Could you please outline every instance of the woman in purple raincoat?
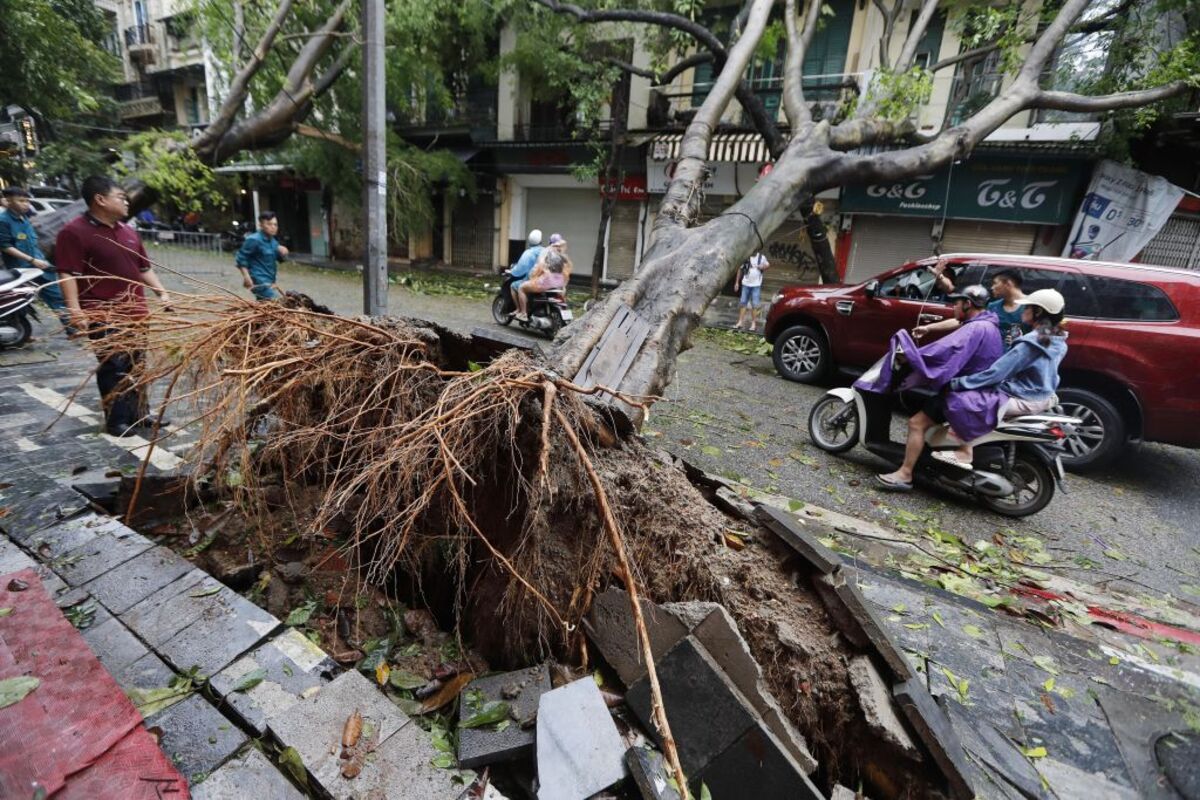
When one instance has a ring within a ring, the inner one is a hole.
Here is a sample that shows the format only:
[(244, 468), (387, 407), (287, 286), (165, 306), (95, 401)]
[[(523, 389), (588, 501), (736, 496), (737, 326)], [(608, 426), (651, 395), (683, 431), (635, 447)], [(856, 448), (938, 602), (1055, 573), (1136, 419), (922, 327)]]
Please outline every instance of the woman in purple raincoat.
[(945, 416), (952, 430), (964, 443), (956, 452), (940, 451), (933, 454), (936, 459), (971, 470), (973, 452), (969, 442), (993, 430), (1004, 417), (1041, 413), (1057, 405), (1058, 369), (1067, 352), (1067, 334), (1062, 327), (1065, 302), (1061, 294), (1054, 289), (1042, 289), (1016, 301), (1024, 307), (1023, 322), (1034, 327), (1031, 332), (1020, 337), (1009, 351), (985, 371), (951, 380), (945, 402)]

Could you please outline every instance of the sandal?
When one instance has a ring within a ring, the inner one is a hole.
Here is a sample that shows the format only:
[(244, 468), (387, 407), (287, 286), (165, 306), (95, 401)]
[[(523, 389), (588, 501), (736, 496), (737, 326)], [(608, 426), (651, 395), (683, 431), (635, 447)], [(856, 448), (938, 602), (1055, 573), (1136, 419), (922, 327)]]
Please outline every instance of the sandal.
[(953, 451), (945, 450), (941, 451), (936, 451), (932, 453), (932, 457), (942, 463), (957, 467), (967, 471), (973, 471), (973, 464), (960, 459), (955, 455)]
[(907, 492), (912, 490), (913, 486), (911, 482), (905, 482), (893, 479), (879, 473), (875, 478), (878, 485), (885, 490), (897, 492)]

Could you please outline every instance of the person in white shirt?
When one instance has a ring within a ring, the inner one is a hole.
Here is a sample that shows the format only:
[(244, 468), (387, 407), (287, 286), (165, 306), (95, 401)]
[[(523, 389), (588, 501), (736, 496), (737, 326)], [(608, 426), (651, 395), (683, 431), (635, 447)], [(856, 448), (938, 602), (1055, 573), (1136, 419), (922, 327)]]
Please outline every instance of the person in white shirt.
[(739, 315), (735, 328), (742, 329), (748, 310), (750, 318), (750, 323), (746, 330), (756, 330), (758, 323), (758, 308), (761, 303), (761, 291), (763, 280), (763, 271), (769, 268), (769, 262), (763, 254), (756, 253), (739, 267), (734, 286), (735, 292), (740, 292)]

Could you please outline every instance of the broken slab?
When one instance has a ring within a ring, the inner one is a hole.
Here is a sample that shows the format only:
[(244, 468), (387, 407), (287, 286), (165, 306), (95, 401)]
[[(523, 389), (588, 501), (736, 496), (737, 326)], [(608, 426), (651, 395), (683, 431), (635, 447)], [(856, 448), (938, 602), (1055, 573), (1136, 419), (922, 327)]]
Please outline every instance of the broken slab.
[(834, 620), (848, 639), (857, 644), (864, 639), (871, 644), (892, 673), (891, 677), (898, 681), (906, 681), (914, 677), (914, 672), (903, 652), (856, 585), (856, 573), (843, 567), (829, 574), (819, 576), (813, 581)]
[(920, 751), (897, 714), (890, 689), (868, 656), (860, 655), (851, 658), (848, 667), (850, 681), (857, 694), (860, 707), (870, 728), (884, 740), (894, 745), (906, 755), (915, 760), (923, 760)]
[[(299, 702), (302, 693), (327, 684), (337, 665), (310, 640), (294, 628), (287, 629), (228, 666), (210, 679), (209, 685), (240, 718), (260, 735), (265, 734), (271, 721)], [(264, 675), (260, 683), (245, 691), (233, 691), (235, 687), (256, 670), (262, 670)]]
[(173, 582), (192, 569), (192, 565), (169, 548), (157, 545), (143, 552), (112, 570), (88, 582), (82, 587), (114, 614), (121, 614), (152, 593)]
[(962, 745), (945, 712), (935, 701), (918, 677), (893, 686), (893, 695), (905, 716), (945, 776), (953, 797), (965, 800), (976, 796), (967, 777), (969, 773)]
[(147, 718), (144, 724), (153, 732), (159, 731), (159, 745), (190, 783), (196, 776), (212, 772), (247, 741), (247, 737), (199, 694), (194, 694)]
[[(646, 674), (646, 667), (634, 625), (629, 595), (621, 589), (611, 587), (593, 599), (591, 610), (583, 622), (589, 638), (616, 672), (624, 685), (628, 687)], [(652, 654), (656, 661), (687, 634), (687, 629), (677, 618), (648, 600), (641, 599), (641, 607), (650, 640)]]
[(644, 747), (632, 747), (627, 751), (625, 759), (632, 778), (644, 800), (679, 800), (680, 794), (674, 786), (670, 772), (663, 756), (659, 751)]
[(821, 574), (830, 574), (839, 568), (842, 564), (840, 557), (819, 541), (813, 530), (815, 523), (804, 522), (794, 515), (772, 506), (760, 503), (756, 507), (756, 516), (761, 523), (777, 535)]
[(479, 691), (485, 702), (500, 701), (508, 703), (511, 709), (509, 725), (499, 732), (488, 727), (460, 728), (458, 732), (458, 762), (461, 767), (473, 768), (532, 755), (535, 743), (534, 726), (523, 726), (524, 721), (534, 719), (537, 713), (540, 697), (552, 689), (548, 666), (540, 665), (527, 669), (480, 678), (467, 685), (464, 692)]
[(752, 797), (756, 800), (824, 800), (824, 796), (811, 782), (800, 766), (790, 756), (780, 741), (762, 726), (753, 726), (708, 765), (698, 777), (709, 789), (714, 798)]
[(51, 562), (50, 566), (70, 586), (81, 586), (110, 571), (153, 547), (153, 542), (122, 526), (119, 530), (115, 528), (62, 555)]
[(538, 706), (536, 745), (539, 785), (538, 800), (583, 800), (623, 779), (626, 772), (624, 761), (626, 746), (592, 677), (588, 676), (541, 695)]
[(200, 783), (190, 787), (192, 800), (244, 800), (249, 797), (258, 800), (304, 800), (305, 796), (292, 785), (276, 766), (271, 763), (258, 749), (251, 747), (242, 754), (224, 764)]

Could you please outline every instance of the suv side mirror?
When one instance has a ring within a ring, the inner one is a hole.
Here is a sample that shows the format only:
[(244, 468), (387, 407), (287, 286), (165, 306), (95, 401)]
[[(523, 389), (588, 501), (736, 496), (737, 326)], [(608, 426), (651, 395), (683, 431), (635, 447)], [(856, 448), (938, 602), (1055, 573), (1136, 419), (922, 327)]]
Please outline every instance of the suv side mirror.
[(864, 287), (864, 293), (869, 298), (874, 298), (878, 292), (879, 286), (879, 280), (870, 280)]

